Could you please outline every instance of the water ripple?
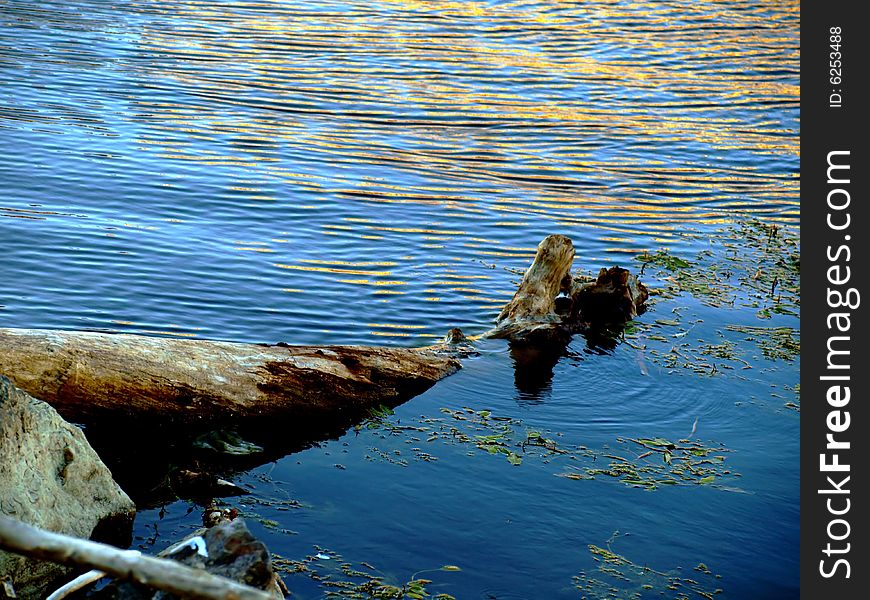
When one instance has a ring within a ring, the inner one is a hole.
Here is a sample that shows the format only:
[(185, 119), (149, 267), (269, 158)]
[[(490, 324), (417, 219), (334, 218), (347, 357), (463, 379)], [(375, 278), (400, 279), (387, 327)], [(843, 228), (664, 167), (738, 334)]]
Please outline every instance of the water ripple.
[[(47, 252), (58, 259), (20, 277), (23, 293), (6, 307), (34, 326), (69, 326), (73, 316), (96, 328), (119, 328), (118, 322), (154, 322), (153, 306), (171, 322), (210, 338), (302, 340), (419, 343), (458, 323), (481, 331), (513, 287), (509, 270), (525, 266), (538, 239), (553, 230), (570, 234), (587, 266), (627, 259), (646, 248), (692, 244), (681, 233), (719, 224), (737, 214), (795, 223), (798, 217), (799, 3), (715, 2), (559, 3), (377, 0), (364, 6), (346, 2), (124, 2), (41, 3), (4, 1), (0, 29), (0, 72), (9, 83), (0, 91), (0, 137), (5, 141), (0, 172), (5, 188), (0, 208), (3, 252), (26, 272)], [(114, 286), (134, 305), (122, 314), (95, 291)], [(62, 296), (57, 281), (84, 288), (82, 295)], [(366, 323), (399, 324), (421, 325), (416, 329), (373, 328)], [(389, 268), (339, 267), (365, 262), (390, 263)], [(88, 258), (69, 250), (87, 239)], [(24, 298), (49, 308), (35, 313)], [(41, 251), (26, 254), (23, 239)], [(358, 303), (356, 321), (345, 309)]]

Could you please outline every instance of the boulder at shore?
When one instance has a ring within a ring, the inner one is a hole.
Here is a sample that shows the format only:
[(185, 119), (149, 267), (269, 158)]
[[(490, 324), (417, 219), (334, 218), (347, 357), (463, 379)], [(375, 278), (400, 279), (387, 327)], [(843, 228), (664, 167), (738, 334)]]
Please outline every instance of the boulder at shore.
[[(125, 531), (128, 537), (135, 507), (131, 500), (115, 482), (109, 470), (91, 447), (80, 429), (64, 421), (52, 407), (18, 389), (6, 378), (0, 375), (0, 513), (48, 530), (84, 538), (101, 538), (105, 541), (115, 541), (112, 532)], [(0, 551), (0, 581), (11, 581), (18, 598), (40, 598), (45, 596), (45, 586), (64, 571), (65, 567)]]

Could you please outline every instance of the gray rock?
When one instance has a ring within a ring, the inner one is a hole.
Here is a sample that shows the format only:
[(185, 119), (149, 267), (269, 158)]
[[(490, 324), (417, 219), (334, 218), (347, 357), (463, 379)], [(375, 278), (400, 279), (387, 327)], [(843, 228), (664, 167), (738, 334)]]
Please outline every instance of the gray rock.
[[(95, 531), (126, 529), (128, 536), (135, 509), (134, 504), (115, 482), (109, 470), (89, 444), (81, 430), (63, 420), (51, 406), (26, 394), (0, 374), (0, 512), (30, 524), (53, 531), (83, 538), (91, 538)], [(64, 567), (0, 551), (0, 581), (6, 579), (11, 581), (19, 598), (44, 598), (47, 584), (65, 571)]]
[[(218, 510), (217, 523), (209, 527), (198, 530), (181, 542), (172, 546), (158, 555), (162, 558), (170, 558), (193, 568), (202, 569), (211, 573), (267, 592), (276, 600), (285, 598), (283, 583), (273, 569), (269, 551), (263, 542), (255, 538), (241, 518), (230, 517), (226, 519)], [(84, 592), (84, 597), (94, 600), (177, 600), (178, 596), (162, 591), (149, 589), (139, 584), (128, 581), (115, 581), (97, 590), (92, 589)], [(208, 511), (204, 521), (210, 518)]]
[[(271, 592), (275, 598), (283, 598), (283, 594), (277, 589), (277, 577), (273, 570), (269, 551), (263, 542), (255, 538), (241, 518), (234, 518), (230, 520), (223, 520), (215, 526), (197, 531), (189, 540), (201, 538), (205, 546), (207, 557), (189, 551), (176, 551), (170, 555), (167, 550), (159, 555), (168, 556), (192, 567), (204, 569), (213, 574), (228, 578), (243, 584)], [(157, 595), (155, 599), (164, 597)]]

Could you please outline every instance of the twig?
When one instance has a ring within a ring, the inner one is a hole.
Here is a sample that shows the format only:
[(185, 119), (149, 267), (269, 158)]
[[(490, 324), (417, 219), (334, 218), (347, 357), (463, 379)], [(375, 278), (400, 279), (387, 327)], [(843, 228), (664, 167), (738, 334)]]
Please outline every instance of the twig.
[(50, 532), (31, 526), (4, 515), (0, 515), (0, 548), (22, 555), (67, 565), (98, 569), (120, 579), (131, 579), (146, 586), (166, 591), (190, 600), (269, 600), (274, 597), (263, 591), (173, 561), (142, 555), (139, 551), (118, 549), (108, 545)]
[(101, 579), (106, 576), (105, 572), (98, 570), (92, 570), (77, 577), (56, 590), (47, 597), (46, 600), (62, 600), (71, 594)]

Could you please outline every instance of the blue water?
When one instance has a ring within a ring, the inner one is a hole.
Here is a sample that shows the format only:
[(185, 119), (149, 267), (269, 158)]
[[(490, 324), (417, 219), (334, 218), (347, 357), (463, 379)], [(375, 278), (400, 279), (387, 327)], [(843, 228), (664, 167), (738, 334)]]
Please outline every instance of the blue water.
[[(613, 263), (639, 270), (638, 253), (663, 249), (690, 259), (707, 250), (710, 262), (723, 264), (743, 247), (735, 228), (751, 218), (796, 234), (799, 222), (799, 6), (797, 2), (471, 2), (374, 0), (370, 2), (217, 1), (0, 2), (0, 327), (83, 329), (260, 342), (425, 345), (456, 325), (472, 335), (486, 331), (545, 234), (566, 233), (578, 249), (575, 265), (591, 272)], [(687, 294), (657, 299), (640, 324), (678, 317), (683, 327), (666, 333), (673, 344), (729, 339), (750, 365), (703, 376), (644, 353), (642, 339), (593, 352), (578, 337), (541, 390), (518, 390), (506, 345), (491, 341), (460, 372), (398, 409), (392, 420), (411, 422), (465, 406), (521, 421), (524, 428), (560, 433), (559, 441), (601, 450), (621, 437), (687, 437), (697, 419), (695, 437), (727, 446), (735, 491), (700, 484), (645, 491), (603, 478), (577, 481), (560, 477), (561, 461), (526, 458), (519, 467), (477, 449), (363, 430), (239, 475), (236, 482), (254, 487), (254, 499), (236, 501), (257, 533), (282, 557), (299, 560), (320, 546), (352, 563), (369, 562), (398, 585), (419, 571), (454, 564), (463, 570), (427, 572), (431, 591), (467, 598), (584, 598), (571, 579), (581, 572), (601, 578), (587, 545), (604, 546), (617, 530), (612, 551), (663, 572), (681, 568), (687, 578), (701, 561), (720, 577), (704, 588), (723, 598), (791, 598), (798, 594), (798, 412), (786, 406), (798, 381), (799, 360), (771, 360), (727, 325), (798, 328), (796, 315), (761, 319), (746, 298), (718, 308)], [(199, 520), (181, 501), (137, 518), (137, 543), (145, 545), (158, 525), (157, 548)], [(321, 598), (328, 590), (300, 574), (284, 577), (299, 598)], [(371, 457), (372, 446), (409, 459), (407, 467)], [(255, 501), (294, 498), (303, 506), (286, 512)], [(666, 274), (649, 271), (647, 284), (664, 286)], [(415, 444), (439, 460), (413, 460)]]

